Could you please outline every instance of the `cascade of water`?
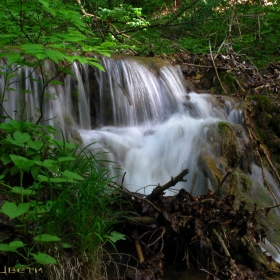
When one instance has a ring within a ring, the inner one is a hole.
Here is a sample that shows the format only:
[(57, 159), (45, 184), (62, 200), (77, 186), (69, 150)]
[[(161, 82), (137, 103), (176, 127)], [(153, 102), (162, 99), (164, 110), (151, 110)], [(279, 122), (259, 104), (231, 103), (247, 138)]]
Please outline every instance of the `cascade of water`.
[[(183, 77), (179, 67), (173, 67), (166, 62), (154, 59), (146, 59), (124, 57), (120, 58), (103, 58), (102, 62), (106, 72), (93, 69), (74, 63), (72, 67), (73, 76), (65, 76), (64, 85), (56, 84), (50, 85), (46, 88), (43, 106), (43, 118), (44, 124), (50, 124), (62, 130), (68, 138), (72, 138), (73, 129), (77, 129), (85, 145), (96, 142), (91, 148), (95, 152), (102, 152), (111, 161), (112, 175), (117, 175), (120, 182), (125, 171), (124, 185), (131, 191), (139, 191), (148, 195), (156, 185), (168, 182), (172, 176), (176, 176), (183, 168), (188, 168), (187, 182), (182, 182), (176, 185), (175, 189), (185, 188), (189, 190), (194, 187), (193, 195), (198, 195), (214, 187), (211, 175), (218, 177), (216, 170), (222, 170), (224, 174), (231, 162), (231, 167), (241, 154), (246, 154), (246, 136), (242, 128), (243, 118), (240, 104), (229, 98), (205, 94), (187, 93)], [(43, 79), (35, 70), (25, 67), (9, 69), (2, 64), (3, 72), (8, 72), (15, 75), (6, 81), (4, 75), (0, 75), (0, 92), (4, 107), (0, 111), (0, 115), (8, 114), (15, 119), (21, 118), (36, 121), (40, 114), (39, 110), (42, 98)], [(225, 131), (225, 137), (232, 138), (232, 133), (241, 135), (238, 140), (226, 139), (227, 150), (221, 152), (223, 146), (214, 142), (221, 136), (215, 137), (228, 125), (220, 122), (230, 122), (234, 124), (235, 132)], [(260, 168), (253, 164), (251, 180), (255, 188), (262, 181)], [(55, 74), (55, 69), (49, 62), (45, 62), (46, 79), (51, 79)], [(243, 171), (235, 175), (240, 184), (246, 185)], [(267, 172), (267, 177), (271, 186), (276, 185)], [(168, 190), (166, 194), (173, 194), (175, 190)], [(246, 173), (251, 168), (242, 167)], [(247, 192), (248, 199), (253, 195)], [(207, 162), (208, 166), (203, 165), (202, 161)], [(233, 159), (230, 158), (230, 151), (233, 155)]]
[[(138, 125), (152, 121), (157, 122), (163, 121), (166, 118), (173, 112), (178, 111), (179, 105), (183, 100), (186, 93), (184, 84), (181, 79), (179, 69), (168, 67), (164, 63), (160, 69), (151, 69), (146, 65), (135, 60), (127, 59), (119, 60), (103, 58), (103, 62), (106, 72), (99, 71), (98, 76), (100, 103), (99, 107), (101, 118), (100, 124), (104, 125), (106, 120), (104, 120), (105, 112), (109, 107), (112, 111), (112, 123), (117, 126), (129, 126)], [(108, 95), (111, 98), (108, 100)]]
[[(148, 193), (158, 184), (162, 184), (170, 180), (170, 176), (175, 176), (184, 168), (189, 168), (188, 183), (178, 183), (176, 189), (184, 187), (190, 190), (193, 180), (197, 181), (194, 194), (204, 193), (211, 184), (198, 167), (198, 159), (201, 152), (210, 149), (207, 139), (207, 132), (220, 121), (242, 122), (239, 118), (235, 117), (235, 101), (227, 100), (221, 105), (215, 96), (191, 93), (187, 94), (180, 69), (167, 64), (152, 67), (144, 61), (125, 59), (116, 60), (104, 58), (103, 62), (106, 72), (97, 72), (100, 101), (99, 104), (101, 128), (93, 130), (79, 130), (81, 136), (85, 145), (96, 142), (92, 149), (108, 153), (108, 159), (116, 163), (115, 167), (120, 167), (123, 171), (118, 173), (121, 179), (122, 172), (126, 172), (125, 181), (126, 187), (134, 191), (139, 189), (143, 192)], [(105, 113), (108, 108), (112, 108), (111, 114)], [(113, 125), (105, 127), (106, 122)]]
[[(176, 188), (184, 187), (190, 189), (194, 179), (197, 186), (203, 186), (203, 189), (196, 187), (194, 191), (198, 194), (205, 191), (211, 184), (198, 167), (198, 159), (201, 151), (208, 151), (212, 153), (207, 138), (207, 134), (219, 121), (227, 121), (242, 123), (242, 119), (240, 111), (233, 100), (225, 99), (222, 104), (216, 97), (204, 94), (187, 93), (183, 77), (180, 68), (171, 66), (168, 62), (155, 59), (146, 59), (123, 57), (118, 59), (114, 58), (103, 58), (102, 62), (106, 71), (95, 70), (96, 84), (89, 80), (89, 67), (74, 63), (72, 67), (73, 77), (66, 76), (64, 85), (51, 85), (46, 88), (46, 93), (50, 98), (45, 98), (43, 105), (44, 122), (61, 128), (67, 136), (67, 130), (74, 128), (78, 129), (85, 145), (94, 142), (93, 149), (108, 152), (109, 159), (115, 162), (114, 166), (121, 167), (120, 176), (126, 171), (125, 184), (132, 190), (137, 190), (150, 184), (155, 185), (164, 183), (177, 174), (184, 168), (189, 168), (188, 182), (178, 184)], [(24, 111), (23, 117), (34, 121), (38, 118), (41, 98), (42, 85), (42, 77), (29, 67), (14, 69), (15, 76), (9, 80), (15, 90), (7, 90), (6, 94), (9, 101), (4, 103), (5, 109), (13, 118), (19, 118), (19, 114), (25, 106), (29, 109)], [(55, 70), (52, 64), (45, 62), (46, 79), (55, 76)], [(101, 125), (99, 129), (91, 130), (91, 126), (97, 124)], [(2, 77), (0, 83), (3, 92), (5, 82)], [(99, 118), (99, 123), (91, 123), (94, 117)], [(147, 193), (151, 191), (151, 187), (141, 190)], [(16, 97), (17, 92), (21, 92), (20, 98)], [(94, 109), (97, 116), (91, 116)]]

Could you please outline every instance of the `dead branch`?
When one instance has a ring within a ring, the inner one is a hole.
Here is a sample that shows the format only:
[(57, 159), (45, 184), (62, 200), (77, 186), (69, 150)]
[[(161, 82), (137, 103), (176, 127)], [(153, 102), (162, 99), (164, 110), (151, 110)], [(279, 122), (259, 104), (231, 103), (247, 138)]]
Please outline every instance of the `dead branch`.
[(191, 203), (190, 202), (190, 206), (193, 206), (206, 203), (211, 202), (212, 203), (216, 200), (212, 198), (206, 198), (206, 199), (194, 201)]
[[(158, 238), (154, 241), (146, 246), (149, 247), (153, 245), (158, 241), (163, 238), (164, 235), (166, 230), (165, 229), (164, 227), (162, 231), (162, 232)], [(160, 253), (162, 250), (161, 248)]]
[(220, 244), (223, 250), (225, 255), (227, 258), (231, 258), (231, 256), (224, 241), (217, 231), (215, 230), (217, 229), (212, 229), (212, 231), (216, 237)]
[(219, 183), (218, 188), (216, 192), (218, 194), (219, 194), (222, 186), (225, 181), (229, 175), (231, 175), (237, 168), (240, 164), (243, 157), (243, 154), (239, 159), (238, 161), (232, 170), (227, 172), (225, 176), (223, 178), (221, 182)]
[(254, 214), (255, 214), (255, 215), (260, 213), (264, 211), (267, 213), (272, 209), (280, 206), (280, 204), (278, 204), (268, 207), (266, 207), (256, 210)]
[[(202, 65), (187, 63), (183, 63), (180, 65), (185, 65), (194, 67), (203, 68), (207, 68), (212, 69), (215, 67), (213, 66), (206, 65)], [(239, 69), (237, 68), (230, 68), (220, 67), (216, 67), (217, 69), (222, 70), (231, 71)]]
[(165, 185), (156, 187), (152, 192), (152, 193), (145, 198), (150, 201), (151, 201), (157, 198), (167, 189), (171, 187), (176, 185), (179, 182), (186, 182), (186, 180), (184, 180), (184, 176), (188, 174), (189, 173), (189, 169), (184, 169), (180, 174), (175, 177), (176, 178), (171, 177), (171, 180), (167, 183)]
[(157, 207), (149, 200), (134, 193), (132, 193), (125, 189), (120, 187), (117, 183), (113, 182), (109, 182), (107, 185), (116, 189), (127, 195), (132, 196), (139, 199), (144, 201), (149, 204), (158, 211), (161, 212), (161, 210)]
[(226, 95), (228, 94), (222, 82), (218, 73), (217, 68), (215, 64), (215, 63), (212, 52), (210, 41), (209, 42), (209, 48), (211, 57), (215, 71), (216, 75), (223, 90)]
[(132, 237), (133, 237), (135, 246), (139, 260), (140, 263), (143, 263), (145, 260), (142, 249), (141, 245), (139, 241), (139, 236), (137, 231), (134, 231)]
[(250, 127), (250, 124), (248, 124), (248, 117), (245, 109), (245, 119), (248, 132), (249, 136), (253, 143), (257, 143), (256, 152), (257, 155), (260, 161), (261, 165), (262, 172), (264, 185), (268, 190), (271, 194), (275, 200), (278, 205), (279, 203), (279, 202), (276, 196), (272, 190), (269, 186), (265, 178), (263, 163), (262, 156), (260, 155), (265, 155), (266, 158), (269, 164), (278, 180), (280, 183), (280, 178), (279, 174), (270, 159), (268, 152), (264, 146), (258, 143), (261, 143)]
[(155, 218), (147, 216), (143, 216), (139, 217), (130, 217), (127, 219), (128, 223), (135, 224), (140, 224), (149, 225), (156, 224), (157, 222), (157, 220)]
[(196, 169), (192, 183), (191, 190), (190, 188), (190, 193), (191, 195), (193, 191), (195, 186), (198, 172), (198, 168), (196, 168)]
[(130, 97), (126, 91), (123, 86), (122, 86), (118, 83), (119, 88), (123, 91), (124, 95), (126, 96), (130, 106), (132, 106), (132, 102)]

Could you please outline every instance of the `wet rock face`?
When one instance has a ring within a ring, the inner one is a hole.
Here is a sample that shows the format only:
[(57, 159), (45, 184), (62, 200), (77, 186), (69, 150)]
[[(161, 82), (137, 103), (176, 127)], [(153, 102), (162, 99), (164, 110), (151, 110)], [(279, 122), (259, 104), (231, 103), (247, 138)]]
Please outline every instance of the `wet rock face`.
[(218, 168), (222, 174), (226, 173), (228, 170), (233, 168), (238, 162), (242, 156), (242, 159), (239, 168), (246, 173), (251, 173), (252, 151), (251, 152), (250, 142), (244, 129), (241, 125), (236, 124), (232, 124), (228, 122), (219, 122), (217, 130), (216, 124), (209, 128), (207, 138), (211, 148), (212, 154), (214, 157)]
[(202, 151), (199, 157), (199, 165), (201, 168), (205, 176), (209, 178), (214, 189), (217, 189), (219, 184), (222, 180), (222, 177), (219, 170), (218, 169), (214, 160), (210, 154), (205, 151)]
[(232, 167), (236, 165), (241, 155), (239, 150), (238, 143), (236, 139), (236, 137), (230, 124), (225, 122), (220, 122), (218, 125), (220, 137), (221, 137), (221, 151), (222, 155), (226, 158), (228, 162), (228, 166)]

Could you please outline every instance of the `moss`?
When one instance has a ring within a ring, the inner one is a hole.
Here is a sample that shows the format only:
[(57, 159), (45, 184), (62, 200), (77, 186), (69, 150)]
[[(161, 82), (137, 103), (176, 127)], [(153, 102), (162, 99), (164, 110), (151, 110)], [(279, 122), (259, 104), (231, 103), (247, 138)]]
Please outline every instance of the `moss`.
[(274, 105), (268, 97), (269, 96), (263, 95), (256, 95), (249, 97), (249, 100), (254, 100), (256, 103), (257, 108), (263, 111), (270, 113), (275, 109), (275, 107)]
[(220, 135), (221, 137), (221, 151), (223, 156), (227, 158), (229, 167), (230, 166), (234, 166), (237, 162), (240, 157), (240, 154), (237, 140), (234, 132), (231, 125), (229, 123), (225, 122), (219, 122), (218, 126)]
[(280, 151), (280, 117), (277, 105), (268, 96), (264, 95), (256, 95), (249, 97), (253, 105), (252, 106), (253, 109), (252, 116), (256, 125), (255, 130), (260, 140), (263, 144), (267, 146), (271, 153), (275, 158)]
[(247, 175), (243, 173), (241, 174), (240, 175), (240, 179), (239, 177), (241, 188), (243, 189), (241, 190), (247, 192), (251, 190), (252, 190), (252, 182), (248, 176), (249, 175)]
[(202, 171), (203, 172), (205, 176), (209, 178), (214, 189), (217, 189), (219, 184), (222, 180), (222, 177), (219, 170), (218, 169), (214, 160), (213, 159), (207, 152), (203, 151), (200, 155), (199, 157), (199, 161)]
[(221, 80), (227, 91), (230, 94), (236, 93), (238, 90), (237, 84), (236, 82), (236, 78), (232, 73), (228, 72), (222, 72), (220, 75)]
[(230, 124), (226, 122), (219, 122), (218, 127), (222, 133), (225, 132), (229, 131), (231, 128)]
[(211, 94), (217, 95), (221, 95), (219, 94), (223, 93), (222, 88), (219, 86), (213, 86), (210, 90)]

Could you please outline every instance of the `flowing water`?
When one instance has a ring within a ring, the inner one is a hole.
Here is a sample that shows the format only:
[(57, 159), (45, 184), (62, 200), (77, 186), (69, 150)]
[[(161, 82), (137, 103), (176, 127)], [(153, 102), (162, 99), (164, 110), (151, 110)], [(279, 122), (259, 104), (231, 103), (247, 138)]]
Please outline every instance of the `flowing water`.
[[(188, 190), (194, 187), (193, 195), (205, 193), (208, 188), (213, 188), (212, 183), (198, 161), (203, 152), (207, 152), (219, 166), (221, 151), (216, 148), (211, 137), (213, 129), (217, 130), (221, 121), (238, 125), (242, 128), (243, 121), (242, 112), (240, 104), (229, 98), (217, 96), (187, 92), (180, 68), (171, 66), (168, 62), (155, 59), (134, 58), (126, 57), (102, 58), (102, 63), (106, 71), (104, 72), (74, 63), (72, 68), (73, 76), (63, 77), (64, 85), (53, 85), (46, 88), (49, 99), (45, 97), (43, 104), (43, 123), (52, 125), (62, 130), (67, 137), (73, 140), (73, 135), (82, 140), (84, 145), (96, 142), (91, 148), (94, 152), (99, 152), (109, 160), (113, 175), (117, 175), (120, 183), (125, 172), (123, 185), (130, 190), (148, 194), (156, 185), (168, 182), (172, 176), (179, 174), (183, 169), (188, 168), (187, 182), (178, 183), (172, 190), (167, 190), (165, 194), (175, 194), (177, 189), (184, 188)], [(5, 111), (13, 118), (20, 118), (36, 121), (39, 116), (38, 108), (42, 99), (40, 82), (43, 78), (30, 68), (23, 67), (18, 69), (13, 69), (15, 76), (8, 80), (13, 90), (7, 90), (4, 105)], [(251, 178), (254, 185), (262, 184), (262, 178), (256, 179), (261, 173), (261, 169), (253, 165)], [(52, 64), (45, 62), (45, 74), (51, 76), (56, 72)], [(240, 129), (242, 136), (239, 145), (243, 147), (248, 140), (245, 131)], [(0, 82), (0, 89), (2, 93), (6, 80), (1, 75)], [(272, 178), (269, 184), (276, 185)], [(0, 116), (6, 113), (0, 110)]]
[[(105, 152), (113, 167), (119, 169), (112, 174), (118, 175), (121, 181), (122, 174), (126, 172), (124, 184), (129, 190), (150, 193), (155, 185), (167, 182), (185, 168), (189, 168), (188, 182), (177, 184), (176, 189), (183, 188), (190, 189), (194, 174), (198, 173), (194, 194), (199, 194), (211, 187), (209, 181), (198, 168), (198, 157), (201, 151), (210, 149), (207, 140), (207, 131), (221, 120), (242, 124), (242, 114), (236, 103), (232, 100), (227, 100), (221, 105), (216, 97), (205, 94), (187, 93), (184, 81), (180, 68), (171, 66), (167, 62), (155, 59), (133, 59), (128, 57), (118, 58), (103, 58), (102, 62), (106, 72), (95, 70), (92, 75), (87, 66), (82, 66), (74, 63), (72, 69), (73, 77), (67, 76), (64, 81), (65, 85), (48, 86), (47, 91), (49, 98), (45, 97), (43, 109), (45, 122), (61, 129), (68, 136), (69, 125), (79, 132), (85, 145), (96, 142), (92, 147), (93, 151)], [(5, 110), (14, 118), (19, 118), (20, 114), (23, 118), (37, 120), (40, 101), (40, 83), (33, 80), (42, 80), (41, 76), (26, 66), (14, 72), (19, 75), (9, 80), (15, 90), (11, 90), (6, 93), (9, 101), (5, 103)], [(53, 66), (46, 62), (45, 68), (49, 76), (55, 71)], [(16, 97), (18, 91), (22, 91), (21, 98)], [(3, 90), (4, 79), (0, 81)], [(28, 109), (24, 110), (24, 103)]]

